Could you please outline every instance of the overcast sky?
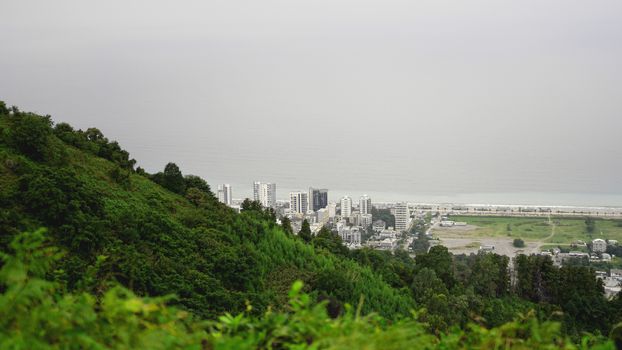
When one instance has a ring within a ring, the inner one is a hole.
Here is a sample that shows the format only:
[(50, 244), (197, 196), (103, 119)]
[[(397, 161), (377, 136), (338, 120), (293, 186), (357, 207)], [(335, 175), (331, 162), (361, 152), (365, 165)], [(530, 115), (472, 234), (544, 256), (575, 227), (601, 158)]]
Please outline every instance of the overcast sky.
[(236, 183), (240, 196), (250, 190), (252, 180), (276, 181), (281, 188), (326, 187), (342, 191), (445, 194), (506, 192), (543, 193), (622, 194), (622, 1), (527, 0), (377, 1), (312, 0), (192, 1), (4, 1), (0, 2), (0, 99), (24, 109), (46, 114), (80, 128), (97, 126), (111, 139), (117, 139), (149, 172), (161, 169), (168, 160), (177, 162), (184, 172), (199, 174), (212, 183)]

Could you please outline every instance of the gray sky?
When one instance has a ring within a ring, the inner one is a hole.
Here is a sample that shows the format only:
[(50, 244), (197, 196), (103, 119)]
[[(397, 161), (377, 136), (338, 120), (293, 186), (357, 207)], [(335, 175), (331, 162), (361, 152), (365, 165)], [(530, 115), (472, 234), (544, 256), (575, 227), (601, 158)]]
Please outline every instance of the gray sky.
[(362, 192), (403, 194), (411, 198), (456, 194), (475, 201), (481, 193), (531, 193), (535, 202), (555, 202), (555, 194), (617, 195), (596, 203), (622, 205), (622, 140), (622, 1), (557, 1), (479, 1), (364, 1), (324, 0), (302, 1), (55, 1), (5, 0), (0, 3), (0, 45), (0, 98), (21, 108), (47, 114), (81, 128), (97, 126), (111, 139), (117, 139), (149, 172), (161, 169), (168, 160), (177, 162), (184, 172), (201, 175), (214, 185), (225, 182), (234, 184), (234, 198), (248, 194), (252, 180), (276, 181), (282, 190), (318, 186), (356, 195)]

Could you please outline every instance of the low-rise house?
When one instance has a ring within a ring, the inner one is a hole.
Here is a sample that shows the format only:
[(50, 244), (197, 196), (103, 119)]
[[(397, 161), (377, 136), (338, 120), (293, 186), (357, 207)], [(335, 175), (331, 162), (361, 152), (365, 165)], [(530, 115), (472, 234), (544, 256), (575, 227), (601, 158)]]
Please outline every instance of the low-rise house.
[(607, 243), (602, 239), (594, 239), (592, 242), (592, 251), (596, 253), (603, 253), (605, 252), (607, 247)]
[(622, 269), (611, 269), (610, 272), (610, 277), (617, 279), (621, 279), (622, 281)]
[(395, 249), (397, 244), (397, 239), (387, 238), (378, 243), (378, 248), (384, 250), (393, 250)]
[(391, 238), (394, 239), (397, 237), (397, 232), (393, 230), (386, 229), (386, 230), (381, 231), (377, 236), (381, 239)]
[(372, 227), (375, 232), (379, 232), (383, 231), (386, 227), (386, 222), (382, 220), (377, 220), (373, 222)]

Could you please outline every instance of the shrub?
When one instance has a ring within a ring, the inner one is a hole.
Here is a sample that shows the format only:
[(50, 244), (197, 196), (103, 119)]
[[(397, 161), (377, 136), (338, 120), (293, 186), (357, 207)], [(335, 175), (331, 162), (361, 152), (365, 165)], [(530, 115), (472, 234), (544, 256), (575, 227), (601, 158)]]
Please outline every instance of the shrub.
[(513, 240), (513, 246), (517, 248), (521, 248), (525, 247), (525, 243), (524, 240), (520, 239), (521, 238), (517, 238)]

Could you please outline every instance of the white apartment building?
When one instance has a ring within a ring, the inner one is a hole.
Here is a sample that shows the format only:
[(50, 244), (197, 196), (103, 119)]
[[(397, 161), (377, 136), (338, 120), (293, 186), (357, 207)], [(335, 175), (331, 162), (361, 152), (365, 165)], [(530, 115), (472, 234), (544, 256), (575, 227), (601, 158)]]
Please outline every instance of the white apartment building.
[(370, 214), (371, 214), (372, 204), (371, 199), (368, 195), (364, 194), (366, 195), (361, 196), (359, 202), (359, 210), (361, 215)]
[(260, 202), (264, 208), (276, 208), (276, 183), (271, 183), (253, 182), (253, 199)]
[(232, 189), (230, 184), (224, 184), (218, 186), (217, 195), (218, 193), (218, 200), (223, 203), (229, 206), (233, 205), (232, 204)]
[(329, 203), (327, 208), (328, 210), (328, 214), (330, 218), (334, 218), (336, 216), (336, 212), (337, 204), (333, 202), (332, 202), (330, 203)]
[(344, 196), (341, 200), (341, 217), (344, 218), (348, 218), (351, 216), (352, 212), (352, 200), (349, 196)]
[(407, 230), (410, 222), (410, 215), (407, 203), (403, 202), (397, 204), (395, 208), (395, 230), (399, 232)]
[(308, 210), (308, 192), (298, 191), (296, 192), (290, 192), (290, 212), (300, 214), (306, 214)]

